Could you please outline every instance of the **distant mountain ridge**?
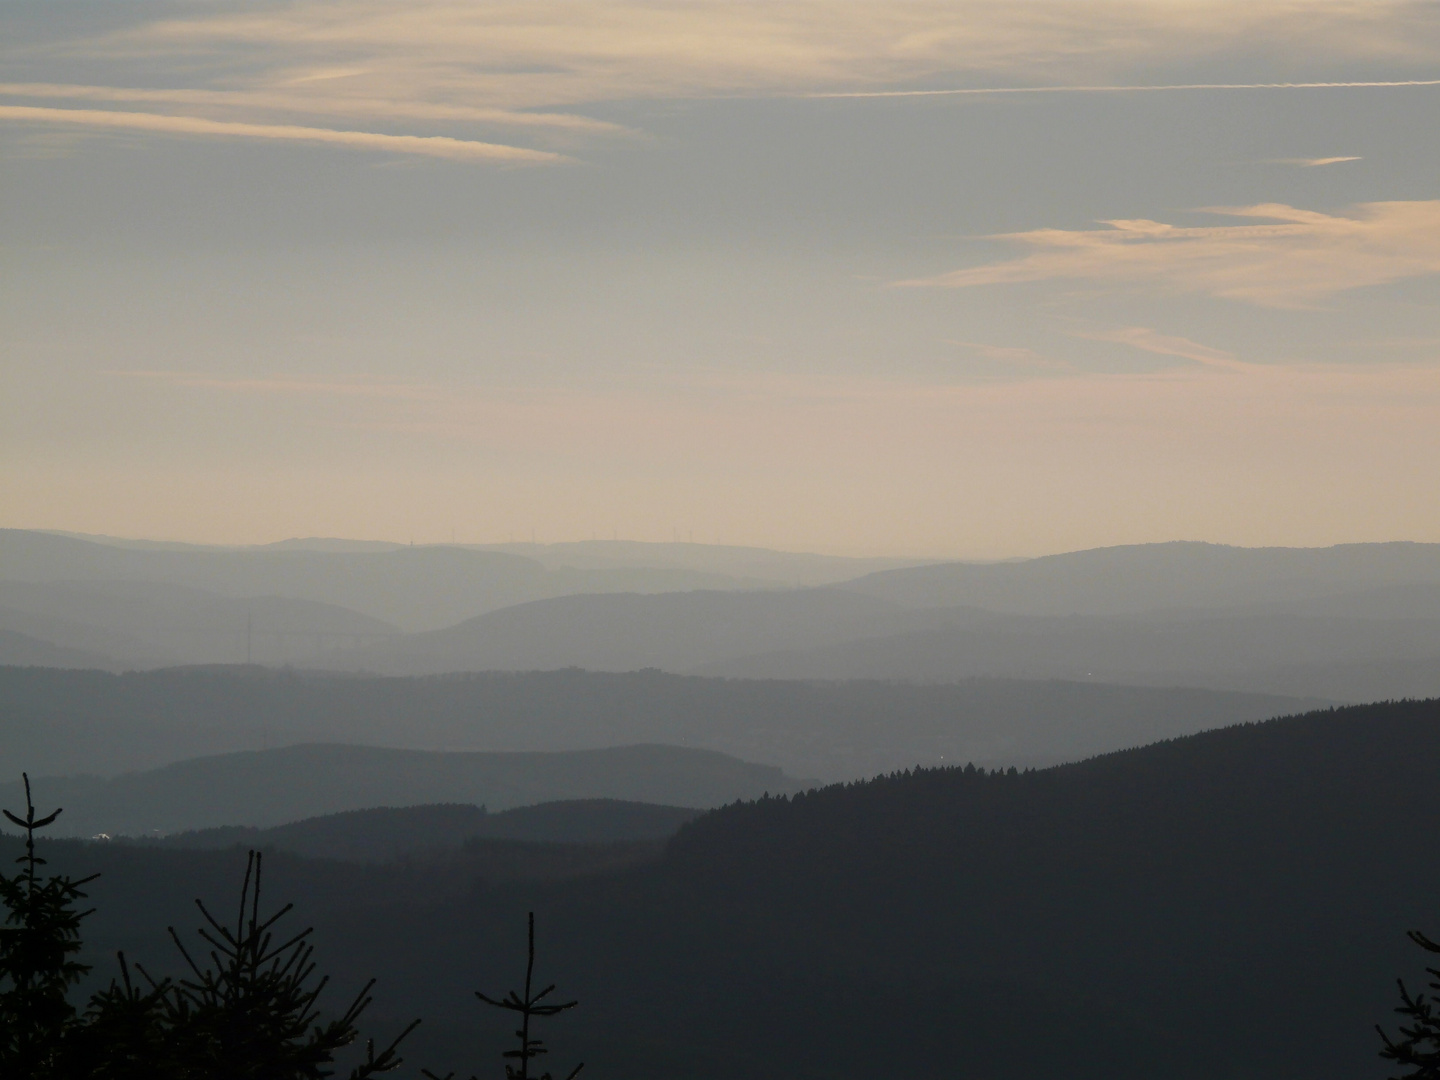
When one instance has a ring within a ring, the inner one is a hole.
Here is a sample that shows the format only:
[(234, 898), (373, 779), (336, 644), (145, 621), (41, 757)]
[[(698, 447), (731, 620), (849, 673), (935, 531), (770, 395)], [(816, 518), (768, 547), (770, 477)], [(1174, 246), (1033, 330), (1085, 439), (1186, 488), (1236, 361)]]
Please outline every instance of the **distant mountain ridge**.
[[(472, 671), (544, 671), (569, 667), (618, 672), (655, 668), (670, 672), (757, 679), (878, 679), (944, 683), (970, 678), (1051, 679), (1285, 693), (1352, 701), (1440, 692), (1440, 588), (1406, 588), (1233, 609), (1196, 609), (1129, 615), (1023, 615), (972, 608), (915, 608), (839, 588), (783, 592), (570, 596), (507, 608), (444, 630), (396, 638), (314, 659), (314, 668), (400, 675)], [(1343, 614), (1347, 600), (1360, 610), (1408, 607), (1431, 615), (1427, 618), (1359, 618)], [(1409, 662), (1405, 679), (1392, 685), (1383, 679), (1385, 669), (1356, 666)], [(1362, 675), (1352, 684), (1325, 671), (1346, 664)], [(1307, 670), (1321, 680), (1312, 686), (1302, 676)], [(1330, 614), (1295, 614), (1309, 608)]]
[(1342, 676), (1378, 665), (1405, 665), (1405, 675), (1414, 685), (1377, 683), (1375, 698), (1440, 695), (1440, 619), (1362, 619), (1333, 616), (1256, 615), (1215, 612), (1184, 618), (1017, 617), (974, 625), (936, 628), (806, 649), (792, 649), (711, 664), (699, 670), (706, 675), (766, 679), (889, 679), (942, 682), (974, 677), (1073, 679), (1131, 685), (1202, 687), (1330, 696), (1340, 700), (1366, 700), (1364, 682)]
[(517, 671), (577, 667), (597, 671), (631, 671), (651, 667), (678, 673), (718, 660), (796, 643), (829, 644), (938, 622), (930, 613), (913, 612), (891, 602), (838, 589), (794, 591), (741, 592), (695, 591), (655, 594), (575, 595), (527, 603), (492, 612), (452, 627), (314, 659), (309, 667), (417, 675), (486, 670)]
[(12, 626), (66, 647), (88, 650), (101, 659), (98, 666), (118, 670), (190, 664), (251, 662), (283, 664), (340, 647), (354, 647), (401, 635), (394, 625), (336, 605), (274, 596), (230, 597), (183, 585), (144, 581), (69, 583), (0, 581), (0, 625)]
[(871, 570), (878, 562), (704, 545), (593, 541), (576, 544), (420, 547), (314, 539), (247, 549), (90, 541), (19, 530), (0, 530), (0, 628), (22, 636), (0, 640), (0, 660), (75, 666), (86, 661), (114, 671), (193, 663), (253, 663), (401, 675), (581, 668), (794, 679), (892, 679), (943, 683), (971, 677), (1072, 680), (1193, 687), (1350, 701), (1440, 693), (1440, 544), (1353, 544), (1320, 549), (1246, 548), (1187, 542), (1104, 548), (1009, 562), (894, 566), (841, 581), (847, 571)]
[(92, 652), (83, 649), (60, 645), (49, 639), (32, 636), (3, 625), (7, 620), (4, 613), (0, 611), (0, 667), (50, 668), (55, 669), (89, 669), (110, 670), (111, 658), (108, 654)]
[(256, 547), (217, 547), (129, 541), (0, 528), (0, 580), (50, 584), (151, 583), (185, 586), (231, 597), (280, 597), (346, 608), (411, 632), (446, 627), (486, 612), (529, 601), (579, 593), (776, 588), (843, 580), (883, 567), (911, 565), (915, 560), (855, 559), (697, 545), (645, 545), (603, 542), (556, 546), (399, 545), (328, 540), (290, 541)]
[(912, 607), (974, 606), (1001, 612), (1037, 615), (1116, 615), (1185, 607), (1220, 608), (1269, 603), (1284, 603), (1400, 584), (1440, 584), (1440, 544), (1404, 542), (1349, 544), (1323, 548), (1243, 548), (1207, 542), (1175, 542), (1107, 547), (1012, 562), (985, 564), (949, 563), (881, 571), (848, 583), (843, 587)]

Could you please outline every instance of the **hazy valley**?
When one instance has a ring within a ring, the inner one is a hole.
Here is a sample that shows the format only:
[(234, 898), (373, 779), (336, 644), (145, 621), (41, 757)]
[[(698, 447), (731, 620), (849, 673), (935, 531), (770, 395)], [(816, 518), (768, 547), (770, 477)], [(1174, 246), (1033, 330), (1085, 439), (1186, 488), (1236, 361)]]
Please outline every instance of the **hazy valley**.
[[(298, 902), (334, 977), (346, 984), (380, 976), (374, 1024), (396, 1027), (423, 1013), (406, 1055), (419, 1064), (460, 1059), (504, 1033), (464, 1004), (476, 973), (513, 967), (517, 921), (535, 910), (543, 928), (546, 966), (584, 1003), (562, 1040), (598, 1077), (857, 1076), (898, 1066), (925, 1076), (954, 1060), (983, 1076), (1147, 1077), (1158, 1054), (1185, 1061), (1167, 1076), (1351, 1077), (1374, 1053), (1363, 1018), (1384, 1018), (1393, 976), (1411, 961), (1401, 930), (1427, 924), (1434, 875), (1418, 862), (1440, 737), (1435, 701), (1339, 707), (1337, 703), (1440, 696), (1440, 546), (1396, 545), (1261, 551), (1192, 544), (1142, 545), (1011, 563), (892, 566), (693, 545), (585, 544), (505, 551), (310, 542), (236, 551), (9, 533), (0, 541), (0, 806), (24, 807), (23, 770), (42, 804), (65, 807), (45, 847), (58, 869), (100, 873), (84, 944), (101, 985), (115, 947), (169, 972), (163, 926), (185, 922), (192, 898), (228, 896), (248, 850), (263, 850), (270, 895)], [(1278, 1051), (1267, 1033), (1276, 1022), (1313, 1031), (1303, 1048)], [(1033, 1032), (1036, 1010), (1057, 1019)]]
[(1378, 544), (1319, 549), (1242, 549), (1202, 544), (1144, 545), (997, 564), (954, 564), (869, 570), (863, 562), (691, 545), (574, 544), (546, 553), (553, 565), (507, 552), (441, 547), (335, 551), (336, 543), (262, 549), (138, 548), (11, 530), (0, 533), (0, 656), (18, 664), (131, 670), (200, 663), (255, 663), (395, 675), (581, 668), (596, 671), (662, 671), (766, 679), (874, 679), (942, 683), (977, 677), (1196, 687), (1340, 701), (1440, 695), (1440, 545)]

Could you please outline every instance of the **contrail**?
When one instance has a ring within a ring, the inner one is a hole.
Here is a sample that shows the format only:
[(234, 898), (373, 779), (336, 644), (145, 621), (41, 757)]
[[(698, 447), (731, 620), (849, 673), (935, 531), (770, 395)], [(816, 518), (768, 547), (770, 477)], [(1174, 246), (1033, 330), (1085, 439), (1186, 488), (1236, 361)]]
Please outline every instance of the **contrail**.
[(1004, 87), (879, 91), (819, 92), (802, 95), (811, 98), (875, 98), (1010, 94), (1079, 93), (1112, 93), (1154, 91), (1217, 90), (1267, 90), (1345, 88), (1387, 88), (1440, 86), (1440, 79), (1425, 80), (1214, 84), (1123, 85), (1091, 86), (1080, 85), (1060, 86)]

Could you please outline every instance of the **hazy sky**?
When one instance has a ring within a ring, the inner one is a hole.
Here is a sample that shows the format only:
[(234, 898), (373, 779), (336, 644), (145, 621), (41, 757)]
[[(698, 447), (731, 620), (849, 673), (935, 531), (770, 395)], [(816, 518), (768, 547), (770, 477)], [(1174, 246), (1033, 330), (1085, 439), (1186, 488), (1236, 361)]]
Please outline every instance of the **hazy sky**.
[(723, 2), (348, 0), (312, 3), (0, 1), (0, 525), (234, 543), (307, 535), (466, 541), (686, 538), (840, 552), (998, 557), (1167, 538), (1299, 545), (1440, 537), (1440, 3), (1325, 0), (1080, 0)]

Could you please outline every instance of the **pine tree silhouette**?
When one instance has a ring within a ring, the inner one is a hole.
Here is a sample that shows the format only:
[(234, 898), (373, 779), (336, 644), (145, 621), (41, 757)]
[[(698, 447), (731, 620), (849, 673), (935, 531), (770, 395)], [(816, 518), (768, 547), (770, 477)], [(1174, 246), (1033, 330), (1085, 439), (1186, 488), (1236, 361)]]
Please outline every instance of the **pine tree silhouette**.
[[(202, 901), (195, 901), (207, 924), (197, 932), (209, 948), (209, 965), (202, 968), (173, 927), (168, 930), (191, 972), (160, 995), (163, 1012), (161, 1022), (179, 1058), (178, 1076), (225, 1080), (316, 1080), (334, 1074), (324, 1067), (333, 1063), (335, 1053), (358, 1039), (357, 1022), (371, 1003), (372, 978), (340, 1016), (322, 1023), (318, 1000), (328, 983), (328, 975), (316, 980), (310, 927), (278, 944), (273, 928), (294, 906), (289, 903), (264, 918), (260, 912), (262, 854), (251, 850), (241, 890), (239, 909), (233, 928), (214, 917)], [(400, 1043), (420, 1022), (415, 1020), (378, 1054), (372, 1039), (366, 1045), (366, 1060), (351, 1071), (349, 1080), (360, 1080), (398, 1068), (402, 1061), (396, 1052)]]
[[(1428, 996), (1423, 992), (1412, 995), (1402, 979), (1397, 979), (1401, 1002), (1394, 1011), (1407, 1019), (1398, 1028), (1398, 1038), (1394, 1040), (1377, 1024), (1376, 1029), (1384, 1043), (1380, 1056), (1410, 1070), (1398, 1080), (1440, 1080), (1440, 1000), (1433, 995), (1440, 992), (1440, 969), (1431, 967), (1426, 969), (1431, 978), (1429, 985), (1432, 995)], [(1440, 945), (1419, 931), (1409, 931), (1408, 938), (1429, 953), (1440, 953)]]
[(168, 1080), (181, 1075), (179, 1051), (164, 1023), (165, 1005), (173, 986), (169, 979), (151, 983), (144, 990), (133, 982), (124, 952), (118, 954), (120, 977), (103, 990), (92, 996), (88, 1008), (66, 1041), (63, 1074), (69, 1080)]
[[(528, 939), (527, 966), (523, 994), (512, 989), (504, 998), (494, 999), (477, 990), (474, 995), (486, 1005), (521, 1014), (521, 1026), (514, 1032), (519, 1041), (518, 1049), (503, 1052), (507, 1080), (553, 1080), (548, 1072), (534, 1078), (530, 1077), (529, 1068), (531, 1060), (548, 1052), (541, 1039), (531, 1037), (531, 1018), (554, 1016), (576, 1006), (579, 1002), (543, 1003), (543, 999), (556, 989), (553, 983), (536, 992), (532, 992), (535, 951), (534, 912), (528, 915)], [(425, 1069), (421, 1073), (430, 1080), (453, 1080), (453, 1072), (442, 1078)], [(573, 1080), (585, 1066), (581, 1061), (564, 1080)], [(518, 1060), (519, 1068), (511, 1064), (511, 1060)], [(469, 1080), (478, 1080), (473, 1075)]]
[(0, 1076), (24, 1077), (32, 1080), (61, 1075), (61, 1054), (65, 1040), (77, 1023), (76, 1011), (67, 998), (69, 990), (91, 969), (74, 958), (81, 948), (80, 924), (92, 911), (77, 911), (76, 902), (87, 897), (81, 888), (99, 875), (76, 880), (56, 874), (41, 880), (38, 870), (47, 862), (36, 854), (35, 833), (55, 822), (62, 810), (37, 819), (28, 774), (22, 774), (26, 793), (26, 815), (23, 819), (6, 809), (3, 816), (26, 832), (25, 854), (16, 860), (25, 870), (13, 876), (0, 874), (0, 898), (8, 912), (0, 933)]

